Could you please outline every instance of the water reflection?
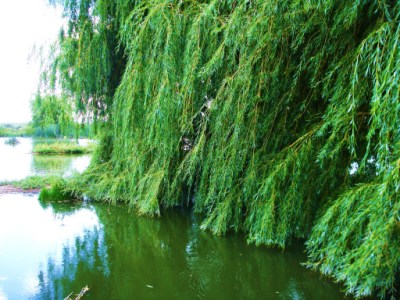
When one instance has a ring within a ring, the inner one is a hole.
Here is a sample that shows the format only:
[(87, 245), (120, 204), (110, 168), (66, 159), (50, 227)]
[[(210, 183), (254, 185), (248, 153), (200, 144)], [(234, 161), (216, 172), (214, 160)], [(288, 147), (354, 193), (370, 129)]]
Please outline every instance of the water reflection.
[(100, 225), (95, 212), (87, 208), (70, 206), (63, 209), (50, 207), (43, 209), (37, 200), (37, 195), (8, 194), (0, 196), (0, 279), (0, 290), (11, 299), (26, 299), (37, 293), (40, 283), (40, 279), (37, 275), (46, 263), (51, 260), (57, 267), (63, 264), (65, 248), (78, 237), (84, 237), (86, 232), (92, 232), (99, 229)]
[(32, 163), (32, 155), (30, 154), (32, 151), (32, 143), (31, 139), (19, 138), (20, 144), (15, 146), (7, 145), (5, 143), (6, 138), (0, 138), (0, 181), (9, 180), (18, 180), (30, 175), (30, 167)]
[[(132, 212), (128, 212), (126, 207), (112, 207), (101, 205), (38, 202), (37, 195), (9, 194), (0, 196), (0, 299), (63, 299), (71, 293), (77, 294), (86, 284), (91, 288), (88, 297), (95, 299), (272, 299), (343, 299), (337, 286), (302, 267), (300, 263), (306, 259), (300, 249), (283, 251), (246, 245), (244, 237), (237, 235), (218, 237), (200, 230), (198, 217), (189, 211), (166, 211), (160, 219), (139, 218)], [(29, 175), (50, 174), (57, 173), (67, 175), (74, 170), (82, 171), (89, 162), (90, 156), (40, 156), (32, 155), (33, 144), (42, 141), (20, 138), (21, 143), (15, 147), (7, 146), (0, 137), (0, 181), (20, 179)]]
[(105, 286), (107, 282), (107, 278), (109, 273), (106, 248), (103, 241), (103, 233), (97, 226), (90, 231), (85, 231), (83, 236), (77, 237), (73, 242), (64, 245), (62, 255), (62, 262), (58, 263), (50, 257), (47, 262), (47, 265), (40, 269), (38, 276), (38, 285), (37, 292), (33, 298), (38, 299), (63, 299), (72, 292), (77, 293), (83, 288), (82, 283), (91, 280), (94, 275), (96, 279), (96, 285)]
[(46, 175), (53, 174), (57, 175), (70, 176), (74, 171), (81, 172), (87, 167), (90, 161), (90, 155), (71, 156), (73, 155), (33, 155), (33, 158), (31, 168), (31, 173), (37, 175)]
[[(18, 138), (20, 144), (14, 146), (4, 144), (6, 138), (0, 138), (0, 181), (6, 181), (19, 180), (31, 175), (59, 175), (68, 176), (75, 171), (82, 172), (88, 165), (90, 161), (90, 155), (35, 155), (31, 153), (35, 144), (57, 142), (56, 140), (29, 138)], [(79, 144), (87, 144), (87, 140), (79, 140)]]
[[(132, 213), (126, 212), (126, 207), (90, 206), (78, 204), (71, 207), (61, 204), (42, 203), (42, 208), (33, 198), (31, 201), (41, 208), (41, 214), (51, 214), (53, 224), (47, 224), (47, 228), (39, 226), (40, 236), (46, 237), (42, 244), (48, 255), (38, 255), (37, 251), (30, 252), (29, 258), (35, 257), (34, 262), (40, 260), (33, 269), (36, 275), (28, 277), (29, 284), (24, 284), (26, 294), (35, 299), (62, 299), (71, 293), (78, 293), (84, 286), (89, 285), (91, 298), (96, 299), (283, 299), (343, 299), (338, 287), (301, 267), (300, 262), (305, 260), (304, 254), (295, 249), (284, 252), (246, 245), (242, 236), (232, 235), (225, 237), (217, 237), (201, 230), (196, 216), (186, 211), (166, 211), (161, 219), (138, 218)], [(6, 285), (0, 284), (0, 289), (12, 298), (18, 287), (13, 292), (9, 287), (10, 282)], [(32, 238), (21, 236), (25, 248), (31, 248)], [(18, 264), (17, 269), (26, 269), (23, 264)], [(76, 228), (64, 232), (59, 228)], [(0, 275), (11, 278), (9, 272)], [(19, 257), (14, 251), (13, 261)], [(1, 266), (5, 257), (0, 255)], [(0, 242), (4, 243), (4, 239), (0, 234)]]

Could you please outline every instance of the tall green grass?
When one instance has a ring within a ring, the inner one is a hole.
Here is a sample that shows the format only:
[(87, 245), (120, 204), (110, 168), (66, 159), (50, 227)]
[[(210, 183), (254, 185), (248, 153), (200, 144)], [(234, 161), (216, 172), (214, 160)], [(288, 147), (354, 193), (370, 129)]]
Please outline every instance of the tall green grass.
[(20, 180), (10, 181), (1, 181), (0, 186), (8, 185), (12, 186), (18, 190), (27, 191), (39, 191), (39, 200), (46, 202), (58, 201), (63, 200), (72, 200), (77, 199), (65, 188), (68, 184), (68, 181), (60, 176), (38, 176), (29, 176), (25, 178)]
[(93, 152), (95, 145), (91, 144), (84, 146), (71, 142), (58, 142), (54, 143), (41, 143), (34, 146), (33, 152), (36, 154), (44, 154), (42, 155), (51, 154), (85, 154)]
[(3, 185), (11, 185), (15, 187), (23, 190), (27, 190), (40, 189), (46, 187), (50, 187), (51, 185), (56, 183), (59, 179), (59, 177), (55, 176), (40, 176), (34, 175), (36, 176), (29, 176), (25, 178), (20, 180), (10, 181), (0, 181), (0, 186)]

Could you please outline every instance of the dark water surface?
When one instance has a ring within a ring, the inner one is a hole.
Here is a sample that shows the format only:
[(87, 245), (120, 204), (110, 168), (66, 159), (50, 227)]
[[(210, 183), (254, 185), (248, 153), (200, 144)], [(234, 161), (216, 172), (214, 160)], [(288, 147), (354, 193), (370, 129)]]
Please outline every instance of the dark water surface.
[(9, 194), (0, 196), (0, 299), (63, 299), (71, 293), (76, 294), (87, 284), (91, 290), (82, 299), (344, 299), (338, 286), (301, 266), (306, 257), (299, 248), (283, 251), (247, 245), (243, 236), (232, 234), (221, 238), (200, 230), (198, 217), (188, 211), (172, 210), (163, 213), (161, 218), (152, 219), (137, 216), (127, 211), (126, 207), (111, 207), (104, 205), (86, 203), (66, 204), (56, 204), (40, 203), (37, 195)]

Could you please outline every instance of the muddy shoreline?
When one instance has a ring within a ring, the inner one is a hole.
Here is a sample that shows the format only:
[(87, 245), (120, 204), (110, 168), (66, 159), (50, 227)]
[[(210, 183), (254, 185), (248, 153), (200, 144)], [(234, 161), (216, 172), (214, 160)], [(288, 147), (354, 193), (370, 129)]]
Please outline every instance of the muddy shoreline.
[(24, 189), (10, 185), (3, 185), (1, 186), (0, 187), (0, 195), (16, 193), (39, 193), (40, 191), (40, 189)]

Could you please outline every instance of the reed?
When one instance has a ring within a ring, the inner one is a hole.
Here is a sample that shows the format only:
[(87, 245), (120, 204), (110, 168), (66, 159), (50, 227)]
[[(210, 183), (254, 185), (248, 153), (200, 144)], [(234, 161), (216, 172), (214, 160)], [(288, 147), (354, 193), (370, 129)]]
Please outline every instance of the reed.
[(57, 142), (55, 143), (41, 143), (34, 146), (33, 152), (36, 154), (44, 154), (42, 155), (51, 154), (85, 154), (93, 152), (94, 148), (94, 144), (90, 144), (86, 146), (79, 145), (75, 143), (65, 142)]

